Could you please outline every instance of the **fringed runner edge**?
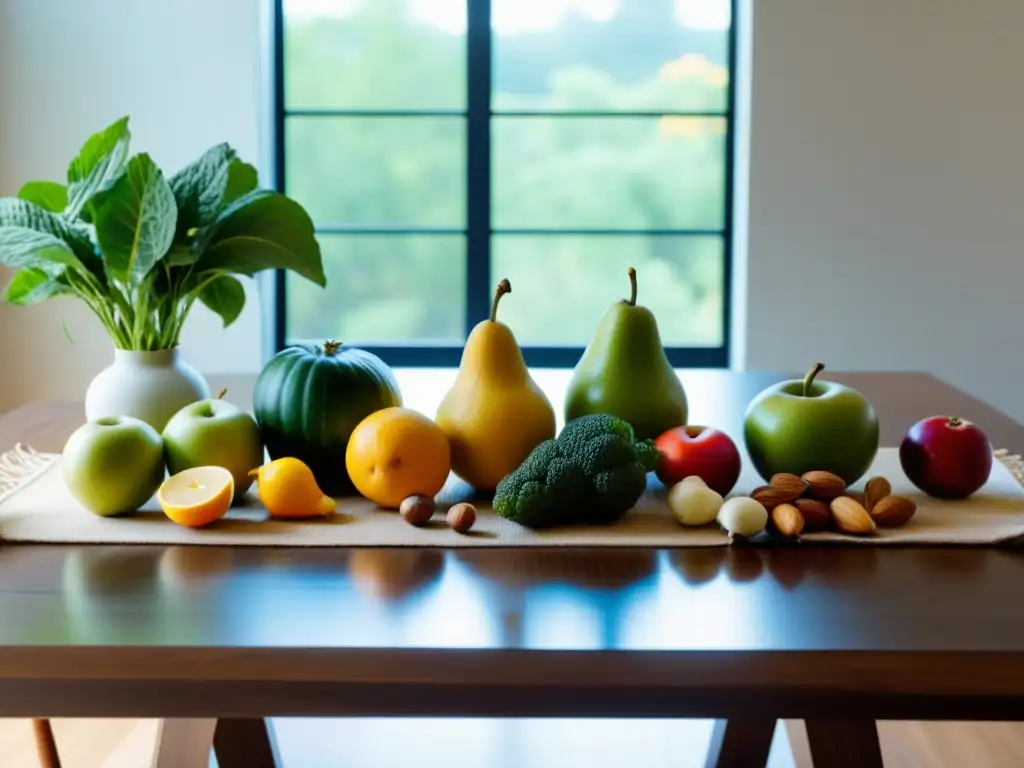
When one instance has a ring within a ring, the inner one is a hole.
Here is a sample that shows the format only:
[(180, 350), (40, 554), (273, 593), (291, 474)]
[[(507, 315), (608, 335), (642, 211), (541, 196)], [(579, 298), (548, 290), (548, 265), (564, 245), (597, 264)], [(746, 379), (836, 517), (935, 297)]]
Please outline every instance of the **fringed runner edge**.
[(40, 474), (52, 464), (55, 458), (53, 454), (41, 454), (28, 446), (18, 443), (13, 449), (0, 455), (0, 503)]

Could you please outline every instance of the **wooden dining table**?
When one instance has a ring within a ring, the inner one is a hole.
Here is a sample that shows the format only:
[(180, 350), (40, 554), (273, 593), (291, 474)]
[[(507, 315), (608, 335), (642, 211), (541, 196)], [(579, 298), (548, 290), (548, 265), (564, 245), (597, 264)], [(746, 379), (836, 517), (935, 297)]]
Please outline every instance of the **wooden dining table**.
[[(1016, 599), (1024, 578), (1024, 554), (1011, 548), (831, 546), (806, 542), (784, 547), (557, 549), (429, 549), (0, 545), (0, 717), (162, 717), (158, 767), (206, 765), (212, 743), (220, 768), (280, 767), (268, 718), (295, 716), (430, 716), (496, 718), (714, 718), (716, 723), (707, 766), (764, 766), (778, 719), (802, 720), (817, 768), (882, 766), (876, 720), (1018, 720), (1024, 711), (1024, 611)], [(896, 446), (911, 423), (930, 414), (955, 414), (981, 425), (996, 448), (1024, 452), (1024, 427), (990, 406), (925, 373), (829, 373), (863, 392), (879, 414), (883, 446)], [(741, 440), (744, 409), (754, 395), (786, 373), (684, 370), (692, 423), (713, 424)], [(57, 451), (84, 418), (80, 403), (34, 403), (0, 416), (0, 451), (21, 442), (41, 451)], [(212, 383), (251, 392), (251, 377)]]

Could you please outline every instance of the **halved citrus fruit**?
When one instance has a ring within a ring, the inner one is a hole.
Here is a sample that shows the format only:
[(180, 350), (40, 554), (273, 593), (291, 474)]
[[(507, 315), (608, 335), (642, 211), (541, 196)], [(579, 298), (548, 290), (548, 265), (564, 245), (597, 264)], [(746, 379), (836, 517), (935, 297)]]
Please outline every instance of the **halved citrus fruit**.
[(230, 507), (234, 493), (234, 480), (231, 472), (224, 468), (215, 466), (202, 466), (183, 470), (164, 481), (157, 492), (158, 502), (168, 518), (181, 525), (189, 527), (200, 527), (208, 525), (223, 517)]

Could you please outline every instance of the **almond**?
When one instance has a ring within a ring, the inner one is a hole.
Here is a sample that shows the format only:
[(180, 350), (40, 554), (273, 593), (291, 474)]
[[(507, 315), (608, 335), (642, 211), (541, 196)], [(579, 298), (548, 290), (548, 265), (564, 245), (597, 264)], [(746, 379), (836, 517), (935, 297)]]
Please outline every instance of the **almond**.
[(910, 499), (902, 496), (888, 495), (879, 500), (872, 509), (870, 515), (876, 524), (883, 527), (896, 527), (904, 525), (916, 513), (916, 503)]
[(864, 492), (849, 490), (845, 490), (840, 496), (848, 497), (853, 499), (866, 508), (866, 500)]
[(766, 510), (770, 511), (779, 504), (790, 503), (799, 497), (800, 493), (793, 493), (792, 491), (774, 487), (769, 485), (765, 485), (754, 489), (749, 496), (766, 508)]
[(808, 484), (804, 479), (797, 475), (789, 473), (777, 473), (770, 478), (769, 485), (775, 488), (786, 491), (793, 494), (795, 499), (801, 496), (808, 490)]
[(828, 528), (830, 523), (831, 518), (829, 508), (827, 504), (819, 500), (807, 498), (796, 499), (793, 504), (801, 513), (804, 520), (804, 526), (806, 531), (819, 530)]
[(830, 500), (840, 495), (845, 489), (847, 484), (843, 479), (834, 473), (818, 470), (803, 473), (802, 478), (808, 483), (810, 496), (826, 501)]
[(797, 537), (802, 533), (804, 526), (804, 519), (799, 509), (793, 505), (788, 503), (784, 503), (776, 506), (770, 513), (770, 518), (773, 528), (784, 536), (791, 537)]
[(864, 493), (865, 499), (864, 505), (866, 510), (871, 513), (876, 503), (880, 500), (891, 494), (892, 490), (891, 486), (888, 480), (880, 475), (869, 480), (866, 485)]
[(838, 496), (831, 501), (830, 506), (833, 521), (837, 529), (845, 533), (860, 535), (868, 534), (874, 532), (876, 528), (876, 524), (861, 504), (848, 496)]

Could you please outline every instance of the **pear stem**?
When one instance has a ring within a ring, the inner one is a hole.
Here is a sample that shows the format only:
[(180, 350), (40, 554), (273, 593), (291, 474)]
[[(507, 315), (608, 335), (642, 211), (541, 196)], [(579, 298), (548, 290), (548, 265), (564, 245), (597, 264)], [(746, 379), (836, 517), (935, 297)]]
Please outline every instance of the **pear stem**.
[(342, 342), (334, 340), (326, 340), (323, 345), (323, 350), (325, 355), (331, 356), (335, 355), (342, 345)]
[(625, 302), (630, 306), (635, 306), (637, 298), (637, 285), (636, 272), (635, 268), (631, 267), (628, 270), (628, 274), (631, 286), (630, 298)]
[(226, 389), (228, 388), (222, 388), (218, 393), (215, 398), (215, 399), (219, 400), (223, 398), (226, 394), (228, 390)]
[(508, 278), (504, 278), (498, 283), (492, 305), (492, 309), (490, 317), (490, 322), (496, 322), (497, 318), (497, 313), (499, 302), (502, 296), (511, 292), (511, 286)]
[(253, 478), (258, 478), (260, 469), (256, 468), (251, 470), (247, 473), (247, 476)]
[(815, 378), (825, 367), (824, 364), (817, 361), (805, 377), (803, 383), (803, 388), (802, 392), (804, 397), (809, 397), (811, 393), (811, 388)]

